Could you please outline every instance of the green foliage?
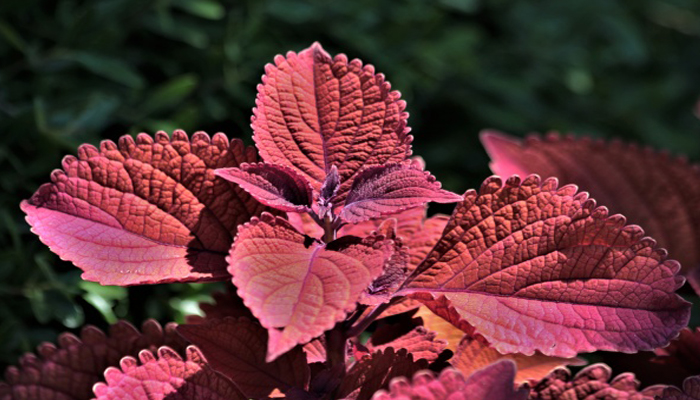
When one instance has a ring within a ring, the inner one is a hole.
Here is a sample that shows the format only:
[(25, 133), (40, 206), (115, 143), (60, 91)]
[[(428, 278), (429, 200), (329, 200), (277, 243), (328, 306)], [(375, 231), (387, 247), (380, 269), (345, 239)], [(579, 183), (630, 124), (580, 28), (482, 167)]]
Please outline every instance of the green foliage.
[(19, 353), (30, 350), (41, 340), (53, 340), (58, 332), (76, 327), (84, 322), (104, 326), (120, 317), (138, 321), (146, 317), (180, 320), (217, 285), (180, 285), (118, 289), (80, 282), (78, 271), (49, 252), (29, 230), (18, 207), (60, 164), (61, 155), (73, 153), (78, 144), (116, 138), (123, 134), (175, 129), (221, 131), (250, 140), (250, 116), (264, 64), (288, 49), (301, 50), (318, 39), (331, 54), (342, 52), (374, 64), (404, 94), (417, 148), (448, 189), (460, 192), (479, 183), (489, 174), (486, 156), (476, 138), (479, 130), (488, 126), (517, 134), (552, 129), (627, 139), (700, 159), (699, 123), (692, 112), (700, 90), (700, 3), (692, 0), (619, 2), (607, 0), (555, 2), (510, 2), (499, 0), (382, 1), (254, 0), (231, 2), (180, 0), (112, 0), (76, 1), (3, 0), (0, 4), (0, 305), (0, 364), (14, 363)]

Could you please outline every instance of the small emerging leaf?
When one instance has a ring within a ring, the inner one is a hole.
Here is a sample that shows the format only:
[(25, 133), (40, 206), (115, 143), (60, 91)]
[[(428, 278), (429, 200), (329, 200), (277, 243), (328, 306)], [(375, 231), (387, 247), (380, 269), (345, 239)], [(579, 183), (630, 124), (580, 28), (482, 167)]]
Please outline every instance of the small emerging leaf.
[(356, 302), (372, 280), (381, 273), (386, 261), (393, 253), (393, 242), (375, 237), (364, 238), (345, 237), (326, 245), (298, 232), (284, 219), (266, 213), (255, 219), (241, 227), (228, 259), (230, 263), (229, 271), (233, 276), (233, 282), (245, 303), (268, 331), (269, 337), (267, 360), (271, 361), (298, 344), (307, 342), (331, 328), (357, 306)]
[(256, 164), (242, 164), (237, 168), (227, 168), (215, 170), (216, 175), (239, 185), (261, 203), (265, 205), (282, 211), (299, 213), (310, 212), (313, 199), (313, 191), (308, 181), (293, 169), (279, 165), (258, 163)]
[(340, 215), (343, 220), (352, 223), (356, 223), (388, 214), (392, 214), (407, 209), (417, 207), (429, 202), (449, 203), (461, 201), (462, 196), (443, 190), (435, 178), (415, 163), (402, 163), (400, 164), (388, 164), (363, 169), (354, 180)]

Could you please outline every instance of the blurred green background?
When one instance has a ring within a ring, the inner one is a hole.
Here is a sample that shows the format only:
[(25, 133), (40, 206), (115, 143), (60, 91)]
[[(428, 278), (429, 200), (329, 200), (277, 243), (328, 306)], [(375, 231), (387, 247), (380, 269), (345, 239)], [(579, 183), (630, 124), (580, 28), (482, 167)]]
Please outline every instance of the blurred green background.
[(44, 340), (53, 341), (60, 332), (88, 323), (103, 327), (121, 317), (138, 323), (145, 318), (181, 321), (217, 285), (175, 285), (116, 289), (80, 281), (78, 270), (49, 252), (29, 230), (18, 207), (60, 164), (61, 157), (85, 142), (93, 143), (127, 134), (175, 129), (221, 131), (250, 140), (250, 116), (263, 68), (276, 54), (305, 48), (317, 40), (332, 54), (342, 52), (376, 66), (404, 94), (415, 138), (414, 147), (448, 189), (461, 192), (477, 185), (489, 174), (487, 158), (478, 141), (478, 131), (489, 126), (519, 135), (534, 131), (562, 130), (602, 137), (618, 137), (700, 159), (700, 122), (693, 113), (700, 91), (700, 2), (693, 0), (518, 2), (499, 0), (362, 0), (358, 1), (292, 0), (244, 0), (233, 2), (174, 0), (112, 0), (72, 1), (4, 0), (0, 3), (0, 370)]

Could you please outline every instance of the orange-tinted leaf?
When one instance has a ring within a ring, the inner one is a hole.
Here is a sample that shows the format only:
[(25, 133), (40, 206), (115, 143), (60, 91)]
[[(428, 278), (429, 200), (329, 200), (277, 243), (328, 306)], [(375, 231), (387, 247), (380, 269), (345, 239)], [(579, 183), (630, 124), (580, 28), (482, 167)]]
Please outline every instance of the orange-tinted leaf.
[(522, 141), (497, 132), (482, 132), (482, 141), (492, 159), (491, 167), (495, 174), (503, 176), (537, 174), (556, 177), (563, 183), (577, 185), (613, 212), (625, 215), (631, 223), (638, 224), (675, 258), (688, 270), (700, 265), (700, 207), (695, 206), (700, 202), (700, 167), (691, 165), (684, 159), (672, 157), (667, 154), (616, 141), (607, 142), (586, 138), (560, 137), (555, 133), (542, 138), (531, 136)]
[(637, 226), (627, 225), (623, 216), (609, 216), (605, 207), (596, 207), (595, 202), (572, 186), (557, 187), (556, 179), (541, 180), (533, 175), (521, 182), (516, 175), (503, 184), (498, 176), (487, 179), (479, 191), (467, 191), (464, 202), (457, 206), (439, 242), (416, 271), (412, 280), (400, 293), (430, 292), (435, 298), (442, 296), (499, 351), (533, 354), (536, 349), (547, 355), (570, 358), (578, 353), (599, 350), (627, 351), (648, 350), (667, 344), (688, 322), (690, 305), (675, 293), (685, 280), (676, 274), (680, 267)]
[(84, 271), (83, 278), (107, 285), (128, 285), (173, 282), (222, 280), (227, 277), (225, 257), (238, 227), (265, 208), (236, 185), (216, 177), (213, 170), (256, 161), (255, 148), (247, 147), (238, 139), (229, 141), (221, 132), (210, 138), (206, 133), (197, 132), (189, 140), (184, 131), (175, 131), (170, 139), (163, 131), (156, 134), (155, 139), (140, 133), (135, 140), (130, 136), (122, 136), (118, 145), (110, 141), (103, 141), (99, 149), (90, 145), (80, 146), (77, 157), (68, 156), (63, 159), (63, 170), (55, 170), (51, 176), (51, 183), (45, 184), (28, 200), (21, 205), (34, 232), (61, 258), (71, 261)]
[(144, 350), (140, 352), (138, 361), (132, 357), (126, 357), (120, 361), (120, 368), (110, 367), (105, 372), (106, 383), (95, 384), (94, 391), (98, 400), (241, 400), (248, 399), (231, 382), (211, 369), (202, 355), (196, 347), (190, 346), (186, 350), (187, 356), (185, 360), (169, 347), (161, 347), (155, 356), (151, 351)]
[(356, 302), (371, 282), (381, 273), (386, 261), (393, 253), (393, 242), (378, 236), (365, 238), (345, 237), (326, 245), (298, 232), (284, 219), (264, 213), (260, 219), (255, 218), (241, 228), (228, 258), (230, 263), (229, 271), (233, 276), (233, 282), (245, 303), (268, 331), (269, 337), (267, 361), (273, 360), (298, 344), (307, 342), (331, 328), (357, 306)]
[(310, 372), (304, 352), (298, 347), (277, 358), (271, 363), (266, 362), (266, 356), (268, 336), (264, 328), (256, 322), (246, 318), (228, 318), (222, 319), (213, 319), (201, 324), (179, 326), (178, 331), (190, 341), (201, 349), (212, 367), (232, 380), (248, 398), (258, 398), (268, 396), (275, 388), (285, 392), (294, 388), (307, 390), (310, 377)]
[(332, 166), (336, 165), (342, 183), (338, 195), (340, 202), (349, 188), (353, 177), (362, 167), (402, 161), (411, 153), (410, 145), (412, 138), (406, 125), (405, 101), (399, 100), (400, 94), (393, 90), (382, 74), (376, 74), (372, 65), (363, 66), (360, 60), (349, 61), (343, 54), (332, 57), (317, 43), (297, 54), (290, 51), (285, 57), (278, 54), (273, 63), (266, 66), (262, 84), (258, 86), (258, 92), (252, 125), (255, 141), (262, 157), (266, 162), (294, 167), (313, 184), (315, 190), (319, 190)]
[(517, 367), (516, 382), (522, 382), (531, 379), (538, 380), (543, 378), (549, 373), (556, 368), (568, 365), (582, 365), (586, 363), (582, 360), (577, 358), (570, 359), (546, 356), (540, 353), (536, 353), (530, 356), (519, 354), (515, 354), (503, 355), (497, 351), (480, 335), (476, 335), (472, 337), (465, 337), (458, 346), (453, 357), (450, 362), (456, 368), (462, 372), (465, 376), (469, 376), (477, 370), (503, 359), (508, 359), (513, 361)]

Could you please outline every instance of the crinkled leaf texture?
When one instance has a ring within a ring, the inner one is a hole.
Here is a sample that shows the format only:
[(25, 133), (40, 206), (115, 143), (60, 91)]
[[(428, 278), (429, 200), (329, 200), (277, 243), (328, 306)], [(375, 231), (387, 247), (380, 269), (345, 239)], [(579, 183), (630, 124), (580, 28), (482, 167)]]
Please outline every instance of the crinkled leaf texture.
[(675, 261), (667, 259), (667, 254), (636, 225), (625, 225), (625, 218), (619, 215), (609, 216), (606, 207), (600, 207), (584, 193), (577, 193), (575, 186), (557, 187), (556, 178), (543, 181), (533, 174), (521, 182), (516, 175), (504, 183), (497, 176), (486, 179), (479, 192), (470, 189), (465, 195), (465, 201), (457, 206), (440, 240), (409, 280), (405, 293), (429, 293), (435, 297), (444, 296), (462, 317), (502, 353), (519, 352), (530, 355), (537, 349), (546, 355), (571, 358), (578, 353), (605, 350), (629, 352), (653, 349), (667, 344), (688, 322), (690, 305), (674, 292), (685, 282), (677, 273), (681, 266)]
[(326, 245), (298, 232), (284, 219), (263, 212), (261, 218), (253, 218), (251, 222), (241, 227), (228, 259), (230, 263), (229, 269), (239, 295), (269, 333), (267, 361), (271, 361), (300, 343), (306, 343), (331, 328), (357, 306), (356, 302), (371, 282), (381, 273), (385, 263), (393, 251), (393, 242), (380, 236), (371, 236), (364, 239), (353, 237), (344, 237)]
[(132, 357), (126, 357), (120, 361), (120, 368), (110, 367), (104, 372), (106, 383), (97, 383), (94, 388), (97, 400), (237, 400), (247, 399), (232, 382), (210, 368), (207, 364), (205, 359), (196, 347), (191, 346), (186, 349), (187, 357), (184, 359), (169, 347), (162, 347), (158, 349), (157, 356), (146, 350), (140, 351), (138, 361)]
[(296, 169), (311, 182), (315, 190), (319, 190), (333, 165), (337, 166), (342, 184), (338, 192), (338, 201), (342, 201), (352, 181), (352, 177), (363, 167), (404, 161), (411, 153), (411, 138), (406, 122), (408, 115), (397, 91), (391, 91), (391, 87), (382, 74), (376, 74), (372, 65), (363, 66), (360, 60), (349, 61), (343, 54), (332, 57), (322, 49), (321, 44), (316, 43), (299, 53), (288, 52), (286, 56), (277, 55), (273, 63), (266, 66), (262, 84), (258, 86), (258, 92), (252, 125), (256, 144), (265, 162), (289, 166)]
[(477, 371), (467, 378), (458, 371), (453, 369), (443, 370), (438, 377), (434, 377), (433, 372), (423, 371), (414, 376), (411, 383), (405, 378), (395, 379), (390, 385), (389, 391), (380, 391), (373, 396), (373, 400), (384, 400), (397, 399), (404, 400), (413, 399), (436, 400), (526, 400), (528, 396), (528, 388), (514, 389), (515, 365), (510, 361), (504, 360)]
[(661, 400), (700, 400), (700, 376), (693, 376), (685, 379), (683, 383), (682, 391), (677, 388), (673, 387), (666, 388), (658, 398)]
[(19, 367), (9, 367), (5, 373), (6, 382), (0, 382), (0, 400), (87, 400), (93, 397), (92, 387), (96, 382), (100, 381), (106, 368), (110, 366), (116, 366), (123, 357), (136, 355), (142, 349), (154, 350), (163, 345), (183, 351), (187, 343), (174, 332), (174, 325), (167, 325), (164, 331), (156, 321), (150, 320), (143, 323), (141, 333), (128, 322), (121, 321), (111, 326), (108, 335), (93, 326), (86, 326), (82, 330), (79, 338), (69, 333), (61, 334), (58, 339), (58, 346), (48, 343), (38, 346), (38, 355), (27, 354), (21, 358)]
[(542, 138), (531, 136), (522, 141), (497, 132), (488, 131), (481, 134), (482, 141), (492, 159), (491, 168), (494, 173), (503, 176), (517, 174), (524, 176), (532, 173), (559, 178), (561, 182), (576, 184), (613, 212), (624, 214), (631, 223), (639, 224), (651, 236), (688, 270), (700, 266), (700, 207), (696, 207), (700, 200), (700, 166), (690, 164), (684, 159), (617, 141), (606, 142), (588, 138), (560, 137), (555, 133)]
[(294, 388), (307, 390), (310, 377), (310, 373), (305, 354), (299, 346), (277, 358), (271, 363), (266, 363), (267, 341), (268, 335), (264, 328), (258, 323), (247, 318), (236, 318), (228, 317), (224, 319), (208, 319), (202, 324), (178, 326), (178, 331), (201, 350), (212, 367), (232, 380), (248, 398), (260, 398), (268, 396), (275, 389), (286, 392)]
[(574, 377), (567, 368), (560, 368), (553, 371), (546, 377), (540, 381), (530, 380), (531, 390), (529, 399), (538, 400), (556, 400), (565, 399), (570, 400), (607, 399), (652, 400), (664, 389), (657, 386), (648, 387), (640, 391), (638, 382), (632, 373), (623, 373), (611, 380), (612, 370), (606, 364), (593, 364), (579, 371)]
[(155, 138), (140, 133), (135, 140), (130, 136), (123, 136), (118, 143), (103, 140), (99, 149), (91, 145), (81, 145), (77, 157), (67, 156), (62, 161), (63, 170), (55, 170), (51, 175), (51, 183), (45, 184), (28, 200), (20, 205), (34, 231), (61, 258), (72, 262), (84, 271), (82, 278), (106, 285), (129, 285), (174, 282), (219, 280), (227, 278), (225, 257), (239, 225), (266, 209), (236, 185), (216, 177), (213, 170), (256, 161), (255, 148), (247, 147), (238, 139), (229, 141), (224, 134), (219, 133), (210, 138), (206, 133), (196, 132), (190, 140), (184, 131), (175, 131), (171, 138), (163, 132), (156, 133)]
[(365, 168), (355, 178), (348, 194), (343, 208), (339, 215), (344, 220), (351, 223), (356, 223), (420, 206), (429, 202), (448, 203), (457, 202), (463, 200), (461, 196), (442, 189), (440, 184), (436, 179), (417, 164), (412, 162), (389, 164)]
[(272, 208), (287, 212), (295, 212), (299, 213), (310, 212), (313, 200), (313, 190), (309, 182), (293, 169), (282, 165), (260, 163), (250, 164), (244, 163), (237, 168), (225, 168), (214, 171), (218, 176), (239, 185), (261, 203)]
[(357, 360), (349, 370), (338, 389), (338, 398), (356, 400), (368, 400), (379, 390), (387, 387), (393, 378), (413, 375), (418, 371), (428, 368), (428, 362), (423, 359), (414, 361), (413, 357), (406, 349), (396, 350), (388, 348), (364, 356)]
[(365, 345), (369, 352), (383, 351), (388, 348), (398, 349), (405, 349), (412, 355), (414, 360), (424, 359), (430, 362), (437, 360), (440, 355), (447, 346), (447, 342), (437, 337), (437, 333), (430, 330), (424, 326), (420, 325), (421, 320), (417, 319), (405, 320), (398, 320), (397, 322), (383, 324), (375, 330), (369, 340)]

